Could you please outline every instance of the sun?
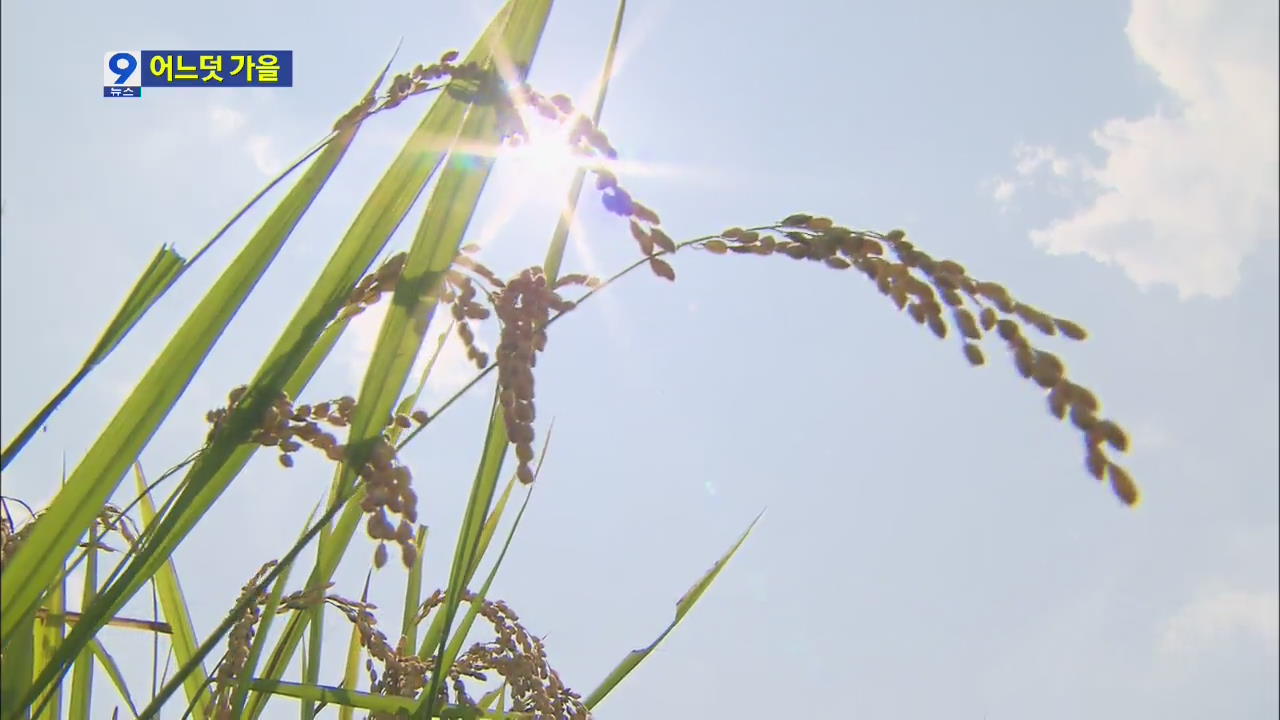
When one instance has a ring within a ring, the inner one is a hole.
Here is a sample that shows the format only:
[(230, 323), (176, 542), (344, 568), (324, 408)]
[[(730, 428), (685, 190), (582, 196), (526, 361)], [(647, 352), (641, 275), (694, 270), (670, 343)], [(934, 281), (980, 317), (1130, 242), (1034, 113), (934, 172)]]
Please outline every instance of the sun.
[(584, 236), (574, 214), (566, 214), (566, 198), (576, 172), (600, 166), (610, 162), (574, 147), (570, 142), (571, 124), (552, 121), (535, 112), (518, 109), (523, 128), (518, 140), (510, 138), (496, 145), (488, 144), (470, 152), (496, 160), (500, 180), (493, 187), (497, 202), (473, 241), (481, 247), (486, 247), (509, 229), (512, 224), (550, 212), (559, 213), (563, 222), (568, 222), (576, 242), (583, 242)]
[(577, 151), (570, 144), (568, 123), (562, 124), (550, 122), (534, 113), (521, 112), (526, 134), (515, 143), (510, 144), (504, 149), (503, 156), (504, 163), (521, 178), (521, 184), (536, 192), (544, 192), (549, 189), (566, 186), (575, 171), (598, 161)]

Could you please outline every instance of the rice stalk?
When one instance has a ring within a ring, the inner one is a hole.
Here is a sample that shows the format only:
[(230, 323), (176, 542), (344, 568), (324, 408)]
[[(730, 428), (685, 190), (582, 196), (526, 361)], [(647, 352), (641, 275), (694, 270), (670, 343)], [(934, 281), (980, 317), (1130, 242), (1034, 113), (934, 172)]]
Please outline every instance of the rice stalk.
[[(92, 695), (83, 664), (106, 655), (94, 635), (147, 580), (155, 578), (180, 667), (140, 714), (154, 717), (180, 685), (197, 717), (256, 717), (276, 695), (298, 697), (304, 717), (320, 702), (370, 710), (377, 718), (408, 710), (422, 716), (478, 713), (496, 701), (504, 715), (508, 691), (515, 713), (582, 718), (680, 622), (741, 545), (751, 527), (677, 603), (675, 619), (651, 645), (626, 657), (585, 700), (565, 686), (546, 660), (545, 649), (503, 602), (486, 598), (511, 534), (478, 592), (470, 589), (515, 482), (534, 484), (535, 372), (552, 324), (639, 266), (670, 282), (677, 278), (671, 256), (686, 248), (718, 256), (775, 256), (865, 277), (892, 306), (939, 340), (955, 342), (968, 365), (985, 366), (991, 342), (1005, 347), (1015, 371), (1044, 395), (1050, 415), (1073, 426), (1083, 440), (1086, 470), (1129, 506), (1140, 500), (1137, 484), (1111, 455), (1128, 451), (1128, 434), (1102, 413), (1096, 394), (1070, 377), (1063, 359), (1041, 346), (1039, 337), (1084, 340), (1084, 328), (1024, 302), (998, 283), (979, 279), (955, 260), (935, 258), (915, 246), (902, 231), (855, 230), (803, 212), (754, 228), (735, 227), (679, 243), (662, 227), (658, 214), (626, 190), (612, 167), (618, 153), (598, 122), (625, 4), (621, 4), (594, 114), (588, 118), (566, 95), (543, 95), (524, 81), (550, 7), (546, 0), (511, 0), (463, 62), (455, 51), (394, 77), (380, 96), (381, 74), (363, 100), (337, 122), (320, 158), (184, 325), (119, 414), (127, 424), (104, 432), (47, 513), (18, 529), (6, 512), (0, 527), (0, 566), (11, 578), (35, 570), (32, 587), (5, 590), (4, 650), (6, 671), (4, 717), (56, 712), (61, 677), (75, 662), (71, 707), (82, 716)], [(105, 501), (168, 411), (221, 330), (198, 334), (187, 327), (198, 318), (230, 321), (205, 305), (215, 298), (241, 303), (338, 161), (363, 121), (438, 89), (439, 98), (377, 186), (254, 378), (206, 416), (211, 428), (183, 484), (158, 515), (141, 489), (146, 529), (95, 600), (99, 529), (127, 532), (123, 516)], [(170, 559), (172, 551), (239, 473), (255, 450), (266, 447), (288, 468), (298, 452), (316, 452), (335, 464), (335, 478), (324, 512), (277, 562), (268, 563), (245, 585), (226, 619), (197, 645)], [(470, 157), (472, 143), (497, 147), (526, 141), (529, 121), (566, 126), (571, 147), (583, 161), (543, 263), (499, 275), (462, 242), (494, 159)], [(446, 586), (420, 603), (425, 526), (418, 525), (418, 496), (401, 450), (481, 377), (497, 372), (494, 402)], [(601, 205), (620, 218), (618, 235), (636, 243), (640, 258), (607, 280), (560, 272), (568, 227), (589, 172)], [(410, 574), (398, 640), (383, 635), (366, 594), (356, 603), (326, 591), (360, 524), (374, 544), (372, 567), (384, 568), (395, 554)], [(410, 395), (401, 396), (436, 309), (448, 310), (451, 327), (477, 369), (477, 377), (432, 414), (416, 406), (426, 373)], [(352, 318), (388, 297), (392, 301), (357, 397), (298, 397)], [(80, 559), (65, 563), (85, 531), (89, 539), (82, 555), (92, 579), (72, 630), (45, 662), (51, 645), (32, 647), (37, 619), (44, 635), (74, 617), (57, 603), (56, 585)], [(326, 606), (341, 610), (354, 627), (344, 689), (318, 685), (321, 615)], [(443, 168), (411, 246), (370, 272), (372, 263), (438, 168)], [(318, 555), (304, 590), (284, 595), (287, 572), (302, 549), (319, 537)], [(128, 301), (124, 330), (104, 333), (107, 353), (159, 294)], [(270, 623), (278, 612), (291, 615), (259, 677), (255, 677)], [(307, 629), (312, 637), (304, 652), (304, 684), (280, 680)], [(371, 693), (358, 693), (350, 668), (361, 647), (369, 654)], [(477, 617), (493, 626), (494, 640), (462, 648)], [(486, 322), (495, 325), (500, 340), (491, 357), (474, 340)], [(500, 496), (496, 483), (508, 451), (516, 457), (512, 480)], [(475, 702), (467, 686), (493, 677), (502, 685)], [(202, 662), (225, 639), (228, 650), (211, 677)], [(432, 623), (415, 651), (416, 628), (433, 612)], [(177, 275), (156, 282), (160, 294)]]

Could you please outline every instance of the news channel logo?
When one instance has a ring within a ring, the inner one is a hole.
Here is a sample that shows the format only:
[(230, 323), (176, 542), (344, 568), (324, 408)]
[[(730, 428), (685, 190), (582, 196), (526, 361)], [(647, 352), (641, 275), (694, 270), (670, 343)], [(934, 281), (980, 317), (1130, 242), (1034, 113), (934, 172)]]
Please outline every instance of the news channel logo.
[(104, 98), (141, 97), (143, 87), (293, 87), (293, 51), (275, 50), (160, 51), (146, 50), (121, 50), (104, 53)]

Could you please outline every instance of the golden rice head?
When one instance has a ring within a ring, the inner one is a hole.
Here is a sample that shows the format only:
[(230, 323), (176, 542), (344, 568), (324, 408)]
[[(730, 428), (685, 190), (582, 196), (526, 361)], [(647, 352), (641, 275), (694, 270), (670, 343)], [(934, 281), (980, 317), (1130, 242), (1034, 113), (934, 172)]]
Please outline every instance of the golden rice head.
[(1114, 463), (1108, 463), (1108, 474), (1113, 491), (1119, 499), (1129, 506), (1136, 506), (1140, 500), (1140, 493), (1135, 483), (1126, 470)]
[[(1033, 346), (1023, 328), (1033, 328), (1043, 335), (1083, 341), (1086, 331), (1074, 322), (1054, 317), (1016, 298), (1001, 284), (972, 278), (964, 266), (951, 259), (936, 259), (915, 246), (900, 229), (879, 235), (860, 233), (820, 221), (821, 237), (812, 232), (812, 215), (796, 213), (780, 223), (796, 250), (783, 249), (784, 253), (803, 258), (822, 254), (813, 250), (824, 242), (834, 242), (838, 252), (877, 285), (877, 289), (919, 324), (926, 326), (940, 338), (946, 337), (949, 326), (941, 312), (943, 304), (951, 309), (950, 318), (958, 331), (963, 353), (971, 365), (982, 365), (986, 359), (976, 342), (992, 331), (1007, 345), (1017, 372), (1045, 390), (1049, 412), (1058, 419), (1069, 419), (1086, 440), (1086, 469), (1099, 480), (1110, 476), (1115, 494), (1128, 504), (1137, 503), (1137, 486), (1125, 471), (1112, 472), (1113, 465), (1103, 451), (1103, 445), (1122, 453), (1130, 447), (1127, 433), (1114, 421), (1099, 417), (1100, 403), (1089, 389), (1068, 380), (1066, 366), (1057, 355)], [(892, 262), (861, 251), (867, 242), (884, 242), (900, 262)], [(721, 235), (726, 250), (732, 250), (747, 232), (736, 228)]]
[[(532, 444), (536, 436), (532, 423), (535, 415), (535, 388), (533, 372), (537, 355), (545, 349), (546, 341), (545, 327), (554, 312), (562, 312), (572, 307), (571, 303), (563, 299), (549, 283), (538, 266), (524, 270), (494, 294), (494, 308), (500, 324), (500, 339), (494, 355), (498, 370), (499, 399), (509, 442), (514, 446), (518, 462), (517, 475), (523, 483), (532, 482), (534, 475), (531, 464), (533, 456)], [(650, 257), (651, 263), (659, 259)]]
[(230, 712), (231, 693), (245, 668), (251, 648), (255, 627), (261, 616), (260, 605), (267, 600), (267, 592), (259, 585), (263, 579), (276, 565), (276, 561), (272, 560), (264, 564), (242, 588), (235, 605), (248, 603), (228, 633), (226, 654), (215, 675), (214, 708), (220, 712)]
[[(364, 482), (364, 496), (360, 504), (361, 511), (366, 514), (366, 533), (370, 539), (378, 543), (374, 557), (374, 568), (381, 568), (386, 562), (389, 554), (383, 543), (394, 543), (398, 545), (406, 568), (411, 567), (417, 556), (411, 526), (417, 522), (417, 496), (412, 485), (412, 474), (408, 466), (400, 462), (394, 446), (385, 435), (380, 435), (373, 440), (368, 453), (368, 461), (358, 468), (357, 474)], [(392, 515), (399, 515), (398, 523), (392, 523)]]
[[(479, 613), (493, 628), (494, 638), (489, 642), (476, 643), (456, 660), (450, 672), (452, 698), (441, 697), (456, 702), (465, 702), (465, 689), (460, 681), (463, 677), (485, 679), (487, 672), (492, 671), (500, 675), (509, 687), (512, 698), (512, 711), (534, 713), (537, 717), (558, 718), (588, 718), (589, 714), (579, 694), (568, 688), (549, 664), (544, 643), (523, 626), (514, 612), (504, 602), (481, 599)], [(459, 598), (459, 602), (474, 602), (477, 598), (467, 590)], [(432, 598), (440, 596), (438, 589)]]

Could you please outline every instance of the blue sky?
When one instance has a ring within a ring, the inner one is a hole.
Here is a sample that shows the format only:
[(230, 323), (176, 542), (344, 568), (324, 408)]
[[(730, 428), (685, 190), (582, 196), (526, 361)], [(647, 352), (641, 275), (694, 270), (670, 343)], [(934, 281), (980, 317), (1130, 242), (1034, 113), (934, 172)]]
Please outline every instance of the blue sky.
[[(994, 345), (982, 370), (899, 315), (860, 277), (772, 259), (678, 254), (676, 285), (637, 273), (556, 326), (538, 372), (540, 435), (556, 419), (547, 465), (495, 589), (547, 643), (552, 663), (570, 686), (586, 692), (630, 649), (646, 644), (669, 622), (676, 600), (763, 508), (768, 512), (738, 556), (680, 628), (599, 709), (599, 717), (774, 717), (780, 705), (857, 718), (1275, 717), (1278, 701), (1277, 328), (1277, 11), (1274, 3), (1144, 0), (1127, 3), (791, 3), (631, 2), (602, 125), (625, 159), (648, 169), (623, 178), (677, 240), (810, 211), (859, 229), (905, 228), (917, 245), (1091, 330), (1089, 342), (1059, 348), (1071, 371), (1133, 435), (1128, 465), (1145, 490), (1143, 506), (1128, 511), (1083, 471), (1077, 434), (1055, 422)], [(72, 373), (159, 244), (190, 254), (274, 172), (316, 140), (355, 101), (402, 36), (397, 69), (470, 45), (498, 2), (350, 5), (334, 4), (84, 7), (12, 2), (3, 7), (1, 426), (6, 442)], [(141, 458), (153, 474), (186, 456), (204, 437), (203, 414), (249, 377), (376, 179), (428, 105), (421, 98), (369, 122), (342, 167)], [(287, 472), (262, 452), (175, 556), (200, 629), (212, 628), (259, 564), (283, 552), (328, 484), (328, 468), (307, 458)], [(4, 493), (38, 503), (53, 496), (64, 457), (73, 465), (216, 275), (265, 215), (256, 210), (187, 276), (60, 411), (4, 476)], [(96, 87), (102, 53), (118, 48), (292, 48), (296, 87), (276, 90), (155, 90), (139, 101), (102, 100)], [(430, 529), (426, 584), (442, 585), (489, 405), (483, 391), (463, 402), (408, 451)], [(614, 7), (584, 0), (556, 3), (530, 78), (538, 89), (586, 98), (605, 51)], [(498, 220), (529, 187), (530, 166), (500, 168), (471, 233), (500, 272), (541, 261), (561, 189)], [(588, 198), (566, 267), (608, 274), (635, 257), (625, 226)], [(356, 325), (310, 388), (324, 398), (355, 391), (377, 332), (376, 315)], [(109, 631), (138, 694), (147, 694), (150, 641)], [(348, 628), (336, 614), (327, 625), (326, 681), (336, 682)], [(397, 609), (404, 575), (392, 568), (375, 576), (374, 600)], [(429, 392), (438, 400), (469, 375), (453, 350)], [(338, 591), (358, 596), (368, 555), (357, 551), (340, 571)], [(270, 717), (295, 717), (294, 707), (281, 701)]]

